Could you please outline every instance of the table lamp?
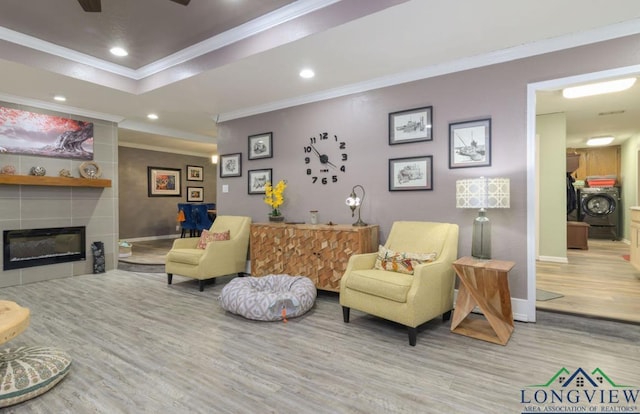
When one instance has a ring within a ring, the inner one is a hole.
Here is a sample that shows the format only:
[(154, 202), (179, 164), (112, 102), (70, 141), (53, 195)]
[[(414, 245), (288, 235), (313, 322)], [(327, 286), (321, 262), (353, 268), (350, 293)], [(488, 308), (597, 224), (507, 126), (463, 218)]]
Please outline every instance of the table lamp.
[[(352, 216), (353, 218), (356, 208), (358, 212), (358, 219), (356, 223), (353, 223), (353, 226), (366, 226), (368, 225), (361, 220), (360, 209), (365, 196), (365, 192), (364, 188), (360, 185), (355, 185), (352, 189), (350, 196), (346, 200), (346, 205), (349, 206), (352, 212)], [(362, 191), (362, 199), (356, 195), (356, 188), (360, 188)]]
[(490, 221), (486, 214), (486, 209), (491, 208), (510, 208), (510, 180), (507, 178), (491, 178), (479, 177), (479, 178), (456, 180), (456, 208), (479, 208), (478, 217), (475, 218), (473, 226), (472, 247), (472, 256), (479, 259), (491, 259), (491, 236)]

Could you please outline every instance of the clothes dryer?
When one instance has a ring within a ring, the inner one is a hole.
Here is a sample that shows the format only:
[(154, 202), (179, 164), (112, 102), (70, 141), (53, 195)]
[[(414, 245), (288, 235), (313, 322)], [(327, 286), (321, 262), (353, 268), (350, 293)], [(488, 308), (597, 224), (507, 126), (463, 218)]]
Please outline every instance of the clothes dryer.
[(619, 240), (620, 238), (620, 189), (617, 187), (590, 187), (578, 189), (578, 220), (590, 224), (589, 233), (589, 238)]

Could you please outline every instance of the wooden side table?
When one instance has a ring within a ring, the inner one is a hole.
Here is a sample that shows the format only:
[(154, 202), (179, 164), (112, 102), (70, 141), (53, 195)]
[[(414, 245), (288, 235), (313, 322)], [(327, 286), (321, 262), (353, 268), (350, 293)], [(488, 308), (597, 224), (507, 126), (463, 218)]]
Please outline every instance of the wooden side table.
[[(508, 273), (516, 263), (510, 261), (488, 260), (482, 260), (471, 257), (463, 257), (453, 262), (453, 267), (461, 282), (455, 306), (451, 327), (452, 332), (498, 344), (505, 345), (509, 340), (514, 327), (510, 293), (508, 281)], [(479, 307), (486, 319), (480, 317), (467, 318), (475, 306)]]

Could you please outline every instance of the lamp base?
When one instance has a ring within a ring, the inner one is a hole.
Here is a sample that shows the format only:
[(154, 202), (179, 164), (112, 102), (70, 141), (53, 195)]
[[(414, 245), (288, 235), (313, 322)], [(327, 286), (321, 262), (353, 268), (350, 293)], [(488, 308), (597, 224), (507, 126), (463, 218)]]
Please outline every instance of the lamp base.
[(486, 260), (491, 258), (491, 229), (489, 217), (486, 217), (486, 212), (483, 207), (479, 212), (478, 217), (475, 218), (473, 225), (472, 247), (472, 251), (471, 253), (472, 257)]

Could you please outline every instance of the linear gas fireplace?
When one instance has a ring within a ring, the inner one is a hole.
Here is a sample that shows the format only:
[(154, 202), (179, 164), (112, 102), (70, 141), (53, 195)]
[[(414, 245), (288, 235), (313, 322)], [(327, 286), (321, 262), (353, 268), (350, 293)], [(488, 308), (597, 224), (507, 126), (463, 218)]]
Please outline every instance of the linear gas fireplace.
[(4, 270), (8, 270), (52, 264), (86, 260), (85, 233), (85, 226), (72, 227), (11, 230), (3, 230), (3, 240)]

